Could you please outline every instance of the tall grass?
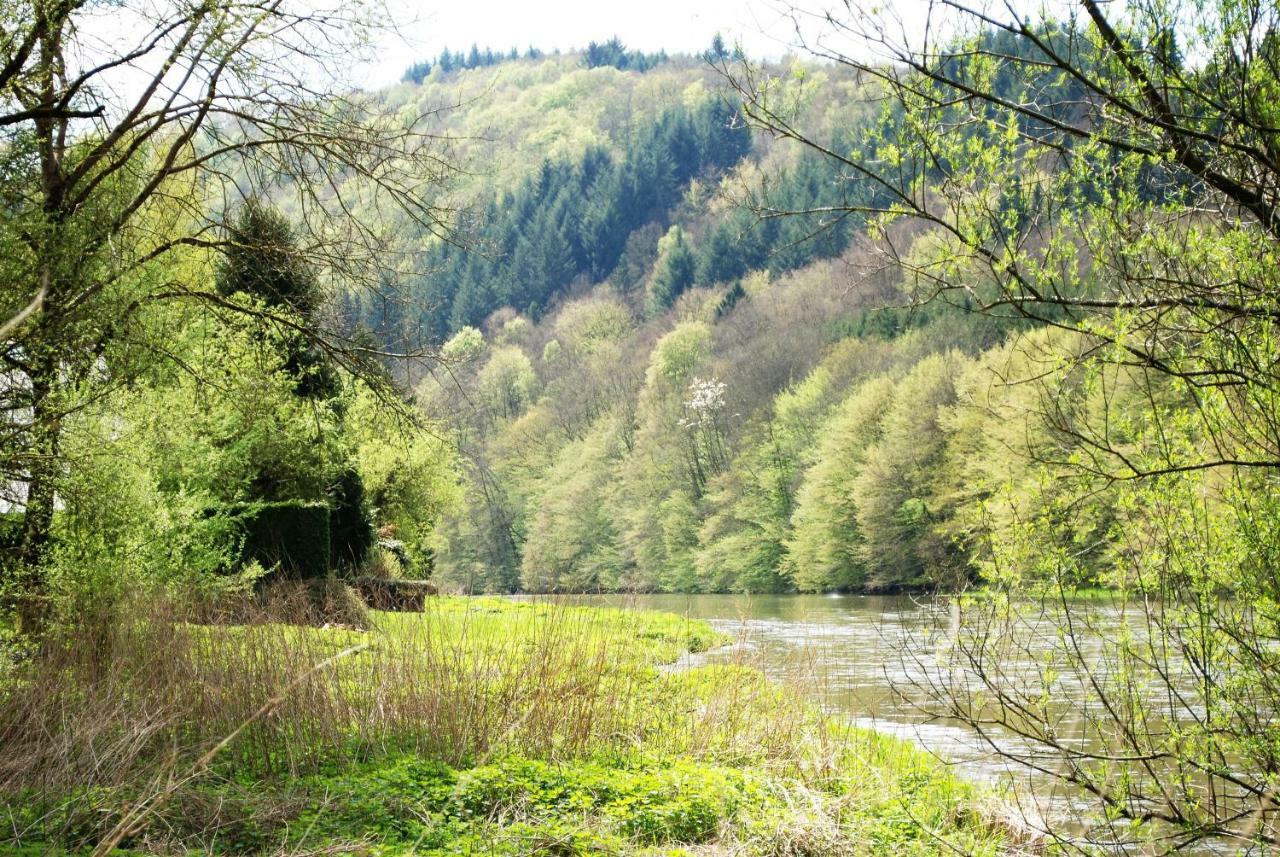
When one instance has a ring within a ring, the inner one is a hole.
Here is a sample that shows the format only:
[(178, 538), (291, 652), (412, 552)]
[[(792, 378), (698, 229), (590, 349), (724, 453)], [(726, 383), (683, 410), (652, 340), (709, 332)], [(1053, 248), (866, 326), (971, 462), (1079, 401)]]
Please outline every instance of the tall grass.
[[(268, 614), (240, 604), (235, 625), (203, 624), (208, 611), (162, 599), (141, 599), (128, 610), (86, 617), (49, 635), (33, 656), (6, 669), (0, 681), (0, 790), (9, 840), (37, 837), (75, 844), (101, 842), (148, 813), (150, 803), (173, 796), (174, 816), (203, 817), (209, 829), (220, 829), (229, 814), (298, 813), (251, 797), (256, 784), (355, 769), (376, 758), (419, 757), (466, 769), (517, 756), (559, 763), (587, 759), (701, 760), (776, 774), (821, 789), (843, 789), (851, 779), (890, 795), (873, 780), (910, 774), (917, 766), (894, 741), (840, 727), (824, 718), (797, 693), (773, 683), (746, 665), (675, 671), (657, 669), (683, 653), (723, 642), (707, 624), (666, 614), (480, 599), (430, 599), (422, 614), (373, 614), (367, 630), (313, 627), (281, 621), (279, 607)], [(214, 798), (199, 787), (201, 778), (245, 788), (242, 810), (231, 808), (225, 788)]]
[[(370, 630), (318, 629), (281, 620), (280, 610), (261, 612), (242, 604), (240, 625), (204, 625), (193, 621), (203, 610), (161, 599), (140, 599), (124, 611), (80, 617), (74, 625), (53, 630), (30, 659), (5, 669), (0, 692), (0, 791), (66, 817), (69, 828), (85, 822), (78, 811), (107, 792), (145, 791), (173, 776), (234, 731), (238, 738), (220, 753), (217, 763), (228, 775), (251, 777), (294, 775), (395, 750), (416, 752), (454, 764), (473, 764), (499, 753), (518, 752), (547, 759), (565, 759), (641, 742), (693, 713), (670, 696), (655, 704), (656, 663), (710, 643), (714, 636), (705, 625), (653, 614), (475, 600), (432, 599), (422, 614), (375, 614)], [(318, 671), (314, 666), (359, 642), (364, 648)], [(254, 715), (270, 701), (266, 716)]]

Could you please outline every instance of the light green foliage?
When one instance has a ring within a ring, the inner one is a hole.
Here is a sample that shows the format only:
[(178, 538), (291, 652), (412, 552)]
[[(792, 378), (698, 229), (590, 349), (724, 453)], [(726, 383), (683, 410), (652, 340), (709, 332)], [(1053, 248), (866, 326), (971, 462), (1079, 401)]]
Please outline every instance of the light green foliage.
[(498, 340), (503, 343), (518, 343), (527, 336), (531, 328), (529, 320), (523, 316), (516, 314), (504, 321), (498, 335)]
[(610, 591), (617, 587), (620, 575), (613, 497), (609, 469), (617, 455), (614, 427), (606, 420), (595, 426), (585, 439), (563, 447), (547, 474), (544, 492), (537, 499), (524, 546), (521, 568), (521, 583), (526, 590), (537, 592), (575, 592)]
[(794, 531), (787, 544), (787, 564), (796, 586), (803, 591), (839, 590), (860, 588), (866, 582), (866, 565), (862, 548), (863, 538), (857, 522), (858, 499), (852, 486), (864, 463), (867, 451), (880, 440), (883, 418), (893, 400), (896, 379), (882, 375), (859, 386), (840, 406), (823, 427), (821, 440), (814, 454), (814, 464), (806, 471), (797, 495), (795, 512), (792, 520)]
[(697, 522), (698, 512), (696, 505), (687, 493), (676, 490), (659, 504), (657, 519), (661, 533), (663, 560), (657, 584), (661, 590), (675, 592), (697, 592), (704, 588), (695, 564), (695, 552), (698, 542)]
[[(272, 721), (253, 724), (208, 773), (176, 789), (149, 819), (152, 830), (164, 829), (169, 846), (198, 847), (216, 816), (219, 849), (250, 855), (357, 847), (388, 855), (502, 854), (686, 854), (685, 848), (713, 848), (748, 854), (871, 855), (875, 853), (949, 854), (938, 833), (976, 853), (991, 853), (1001, 840), (998, 830), (974, 812), (977, 795), (928, 755), (897, 739), (836, 724), (753, 669), (731, 665), (661, 673), (655, 666), (726, 641), (706, 624), (669, 614), (487, 599), (434, 599), (424, 614), (379, 614), (369, 651), (337, 662), (322, 680), (311, 683), (304, 707), (285, 706)], [(188, 682), (230, 658), (258, 669), (264, 643), (278, 652), (337, 652), (363, 636), (335, 629), (261, 627), (184, 629), (173, 645), (180, 652), (189, 633), (201, 643)], [(19, 843), (72, 847), (112, 820), (132, 791), (114, 786), (78, 791), (55, 819), (33, 800), (9, 805)], [(312, 730), (309, 715), (336, 695), (349, 725)], [(249, 751), (266, 740), (290, 765), (277, 770)], [(232, 669), (220, 689), (226, 701), (241, 681), (262, 681)], [(187, 684), (173, 684), (174, 712), (186, 717)], [(221, 721), (184, 723), (190, 737), (221, 728)], [(416, 722), (399, 709), (416, 698), (425, 706)], [(431, 687), (405, 686), (404, 679), (431, 676)]]
[(773, 403), (773, 417), (748, 432), (741, 442), (742, 451), (726, 473), (715, 481), (708, 502), (716, 511), (707, 517), (701, 533), (696, 566), (707, 590), (718, 591), (774, 592), (786, 590), (791, 584), (787, 577), (784, 545), (790, 536), (798, 472), (802, 458), (813, 442), (832, 393), (833, 375), (827, 365), (821, 365), (802, 382), (778, 394)]
[(420, 558), (427, 555), (437, 519), (458, 499), (452, 448), (428, 430), (394, 418), (370, 388), (339, 375), (341, 394), (330, 398), (299, 395), (299, 378), (287, 365), (292, 352), (269, 333), (252, 332), (200, 312), (175, 313), (168, 321), (183, 326), (170, 340), (170, 353), (182, 366), (157, 365), (129, 388), (82, 408), (64, 426), (64, 451), (78, 465), (67, 470), (57, 518), (56, 575), (60, 592), (107, 602), (109, 594), (162, 583), (198, 587), (239, 586), (240, 578), (212, 576), (234, 566), (236, 535), (218, 510), (228, 504), (261, 499), (329, 503), (343, 471), (354, 465), (364, 482), (365, 501), (374, 505), (378, 524), (392, 524)]
[(461, 500), (457, 477), (456, 450), (438, 427), (420, 427), (391, 420), (372, 391), (361, 385), (348, 407), (344, 421), (354, 463), (361, 477), (375, 527), (393, 527), (396, 538), (406, 543), (422, 558), (431, 548), (436, 526), (442, 515), (456, 508)]
[[(931, 691), (939, 706), (989, 734), (1005, 726), (1028, 745), (1008, 753), (1083, 789), (1137, 840), (1179, 837), (1178, 849), (1234, 838), (1264, 849), (1280, 841), (1270, 782), (1275, 766), (1274, 724), (1254, 712), (1276, 710), (1274, 645), (1265, 645), (1276, 625), (1274, 533), (1269, 525), (1280, 447), (1277, 443), (1277, 218), (1274, 99), (1232, 98), (1226, 92), (1276, 92), (1279, 8), (1273, 3), (1163, 3), (1117, 7), (1089, 2), (1080, 16), (1005, 24), (968, 9), (927, 43), (887, 33), (873, 8), (854, 11), (872, 20), (832, 19), (834, 29), (878, 34), (838, 60), (876, 76), (885, 86), (880, 127), (837, 152), (860, 176), (889, 189), (880, 235), (921, 237), (899, 260), (913, 298), (944, 300), (996, 316), (1020, 315), (1046, 327), (1011, 340), (953, 376), (954, 406), (940, 375), (918, 377), (928, 358), (904, 381), (854, 484), (865, 558), (875, 584), (893, 574), (964, 582), (956, 547), (992, 589), (951, 635), (948, 686)], [(773, 82), (767, 76), (745, 109), (774, 133), (794, 129), (775, 108)], [(1090, 603), (1071, 600), (1080, 585), (1105, 586), (1115, 627), (1100, 631)], [(923, 73), (896, 76), (863, 64), (869, 47)], [(999, 667), (1015, 656), (1035, 667), (1015, 675)], [(1079, 736), (1063, 741), (1064, 708)], [(914, 462), (905, 453), (909, 436), (917, 443)]]
[(570, 302), (557, 314), (554, 329), (563, 347), (578, 355), (590, 354), (603, 344), (617, 341), (626, 337), (634, 327), (630, 310), (616, 298), (599, 297)]
[(207, 575), (226, 566), (233, 543), (231, 533), (213, 512), (225, 503), (255, 499), (325, 501), (331, 478), (345, 461), (346, 451), (335, 401), (301, 398), (296, 392), (297, 379), (284, 369), (285, 356), (270, 337), (254, 336), (200, 314), (189, 315), (182, 339), (171, 342), (173, 353), (183, 355), (185, 369), (161, 369), (133, 387), (83, 409), (64, 425), (66, 455), (79, 464), (66, 475), (61, 512), (55, 519), (58, 534), (57, 575), (64, 591), (87, 593), (104, 600), (128, 587), (160, 582), (215, 583)]
[[(580, 156), (588, 148), (601, 145), (619, 150), (633, 127), (655, 117), (672, 104), (672, 93), (687, 87), (692, 79), (714, 82), (715, 73), (703, 64), (662, 64), (642, 74), (626, 73), (611, 67), (583, 68), (580, 57), (567, 55), (479, 68), (444, 76), (435, 72), (420, 86), (405, 83), (378, 96), (407, 119), (431, 113), (441, 131), (456, 140), (456, 155), (461, 163), (476, 170), (457, 179), (455, 193), (468, 202), (489, 190), (511, 188), (548, 158)], [(500, 147), (491, 132), (496, 128), (521, 129), (522, 133), (502, 136)], [(438, 112), (439, 104), (465, 103), (467, 109)]]
[(661, 395), (676, 391), (682, 392), (691, 379), (700, 362), (709, 355), (711, 340), (711, 330), (707, 324), (700, 322), (686, 322), (679, 325), (660, 339), (654, 349), (646, 376), (646, 391), (652, 391), (651, 395)]
[(194, 329), (190, 347), (199, 351), (201, 376), (177, 372), (170, 383), (140, 392), (134, 403), (122, 402), (122, 411), (139, 422), (164, 490), (204, 493), (219, 500), (245, 500), (257, 495), (269, 499), (322, 499), (326, 486), (326, 474), (342, 457), (337, 429), (338, 417), (332, 402), (308, 400), (295, 395), (295, 381), (284, 369), (284, 357), (272, 342), (218, 325)]
[(688, 386), (711, 350), (711, 328), (702, 322), (683, 322), (659, 339), (650, 355), (636, 413), (638, 426), (630, 456), (624, 462), (620, 492), (623, 522), (622, 544), (634, 564), (638, 578), (653, 587), (663, 575), (688, 573), (682, 547), (675, 571), (668, 569), (667, 545), (685, 544), (688, 536), (670, 537), (664, 524), (663, 502), (677, 493), (696, 499), (701, 493), (707, 475), (699, 458), (700, 426), (682, 425)]
[(946, 439), (939, 421), (942, 409), (954, 401), (954, 378), (964, 359), (955, 352), (923, 359), (895, 387), (891, 405), (885, 413), (878, 441), (865, 451), (865, 458), (851, 487), (857, 503), (857, 524), (863, 540), (858, 550), (868, 571), (867, 582), (872, 588), (955, 581), (949, 546), (932, 531), (944, 514), (934, 501), (933, 488)]
[(465, 363), (477, 360), (485, 348), (483, 334), (475, 327), (465, 326), (450, 338), (441, 349), (441, 358), (447, 362), (456, 363)]
[(480, 370), (476, 380), (478, 390), (489, 412), (494, 418), (507, 420), (520, 416), (535, 398), (538, 382), (532, 363), (523, 350), (515, 346), (500, 346), (492, 349), (488, 360)]

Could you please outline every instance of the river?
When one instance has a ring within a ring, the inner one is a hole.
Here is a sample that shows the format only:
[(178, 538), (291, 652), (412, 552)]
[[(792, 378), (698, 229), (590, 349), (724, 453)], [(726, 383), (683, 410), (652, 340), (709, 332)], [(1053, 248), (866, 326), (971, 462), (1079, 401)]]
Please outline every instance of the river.
[[(705, 620), (736, 641), (731, 645), (685, 657), (671, 669), (684, 669), (707, 663), (747, 663), (797, 688), (831, 713), (847, 717), (855, 724), (910, 740), (936, 756), (963, 777), (1006, 787), (1011, 822), (1033, 829), (1044, 829), (1100, 832), (1098, 827), (1080, 820), (1094, 816), (1090, 801), (1052, 776), (1013, 762), (963, 723), (933, 716), (920, 682), (937, 666), (931, 654), (955, 618), (934, 603), (901, 596), (807, 595), (711, 595), (643, 594), (629, 595), (569, 596), (572, 602), (666, 611)], [(1087, 603), (1093, 632), (1104, 635), (1123, 626), (1128, 621), (1122, 610), (1108, 603)], [(1018, 754), (1030, 753), (1032, 747), (1007, 732), (993, 732), (994, 744)], [(1026, 663), (1004, 664), (1008, 670), (1035, 669), (1036, 642), (1030, 639), (1022, 650)], [(1060, 702), (1065, 711), (1090, 704), (1083, 690), (1074, 699), (1069, 692)], [(1201, 843), (1189, 853), (1223, 853), (1222, 844)]]

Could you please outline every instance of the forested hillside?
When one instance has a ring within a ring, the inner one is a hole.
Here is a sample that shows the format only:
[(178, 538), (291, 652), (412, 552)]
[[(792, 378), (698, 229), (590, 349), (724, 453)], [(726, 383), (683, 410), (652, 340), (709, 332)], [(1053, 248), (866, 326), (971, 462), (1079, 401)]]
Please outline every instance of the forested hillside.
[[(429, 274), (413, 286), (411, 306), (355, 315), (390, 344), (414, 330), (441, 343), (444, 366), (416, 384), (419, 406), (448, 420), (463, 474), (462, 502), (444, 515), (433, 539), (436, 579), (464, 591), (877, 591), (965, 586), (983, 567), (990, 514), (1055, 503), (1044, 469), (1000, 444), (1019, 431), (1065, 453), (1073, 443), (1018, 405), (1017, 377), (1042, 378), (1060, 368), (1056, 349), (1073, 347), (1070, 334), (1038, 332), (1025, 319), (973, 313), (965, 302), (914, 306), (921, 286), (854, 209), (887, 205), (885, 188), (849, 180), (830, 160), (748, 131), (733, 91), (712, 70), (716, 55), (677, 59), (640, 71), (587, 67), (561, 57), (509, 60), (492, 71), (491, 88), (516, 75), (520, 102), (551, 98), (573, 86), (572, 124), (587, 141), (556, 147), (523, 168), (471, 179), (465, 219), (470, 245), (431, 244)], [(891, 119), (833, 67), (795, 64), (775, 98), (788, 102), (805, 128), (846, 145), (881, 134)], [(510, 112), (501, 134), (518, 152), (547, 137), (546, 114)], [(916, 226), (897, 228), (918, 261), (945, 245), (941, 233)], [(671, 94), (618, 119), (617, 93), (652, 92), (656, 86)], [(432, 88), (458, 84), (439, 68), (420, 87), (395, 96), (430, 100)], [(1003, 81), (1006, 93), (1040, 87), (1071, 98), (1069, 82)], [(1089, 507), (1090, 532), (1107, 527), (1110, 499)]]
[[(435, 61), (410, 69), (411, 82), (426, 65), (433, 69), (417, 85), (407, 84), (380, 96), (401, 112), (426, 110), (442, 104), (460, 105), (441, 114), (438, 132), (449, 135), (470, 172), (455, 183), (451, 196), (458, 233), (447, 243), (409, 228), (403, 249), (423, 272), (396, 301), (348, 297), (342, 308), (346, 323), (367, 325), (385, 342), (441, 341), (464, 326), (480, 326), (493, 311), (509, 307), (536, 321), (571, 293), (581, 295), (605, 281), (622, 292), (644, 291), (638, 308), (652, 315), (670, 306), (682, 291), (694, 286), (731, 286), (752, 270), (784, 270), (839, 251), (848, 240), (853, 224), (806, 218), (760, 221), (742, 204), (746, 195), (757, 195), (756, 171), (765, 160), (773, 180), (766, 203), (787, 211), (820, 205), (822, 187), (834, 174), (819, 158), (783, 151), (770, 158), (766, 141), (754, 138), (706, 57), (635, 57), (610, 41), (580, 54), (544, 56), (536, 50), (503, 62)], [(840, 84), (856, 105), (856, 86)]]

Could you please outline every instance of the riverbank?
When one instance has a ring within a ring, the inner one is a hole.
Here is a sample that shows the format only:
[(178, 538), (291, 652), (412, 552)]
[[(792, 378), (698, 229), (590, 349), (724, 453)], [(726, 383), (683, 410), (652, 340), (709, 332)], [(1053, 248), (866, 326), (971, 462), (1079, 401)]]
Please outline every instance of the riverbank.
[[(85, 658), (66, 652), (55, 677), (28, 670), (7, 680), (2, 735), (18, 739), (4, 767), (6, 838), (10, 850), (80, 849), (113, 837), (133, 853), (600, 854), (874, 854), (995, 853), (1001, 832), (977, 810), (978, 792), (906, 742), (839, 724), (757, 671), (726, 663), (671, 673), (658, 667), (725, 641), (708, 623), (667, 613), (442, 597), (423, 614), (376, 614), (372, 630), (310, 629), (267, 623), (225, 629), (141, 620), (111, 631), (108, 647), (131, 662), (93, 675)], [(20, 723), (38, 711), (61, 711), (56, 722)], [(21, 740), (22, 727), (44, 729), (42, 740)], [(20, 707), (21, 693), (45, 703)]]

